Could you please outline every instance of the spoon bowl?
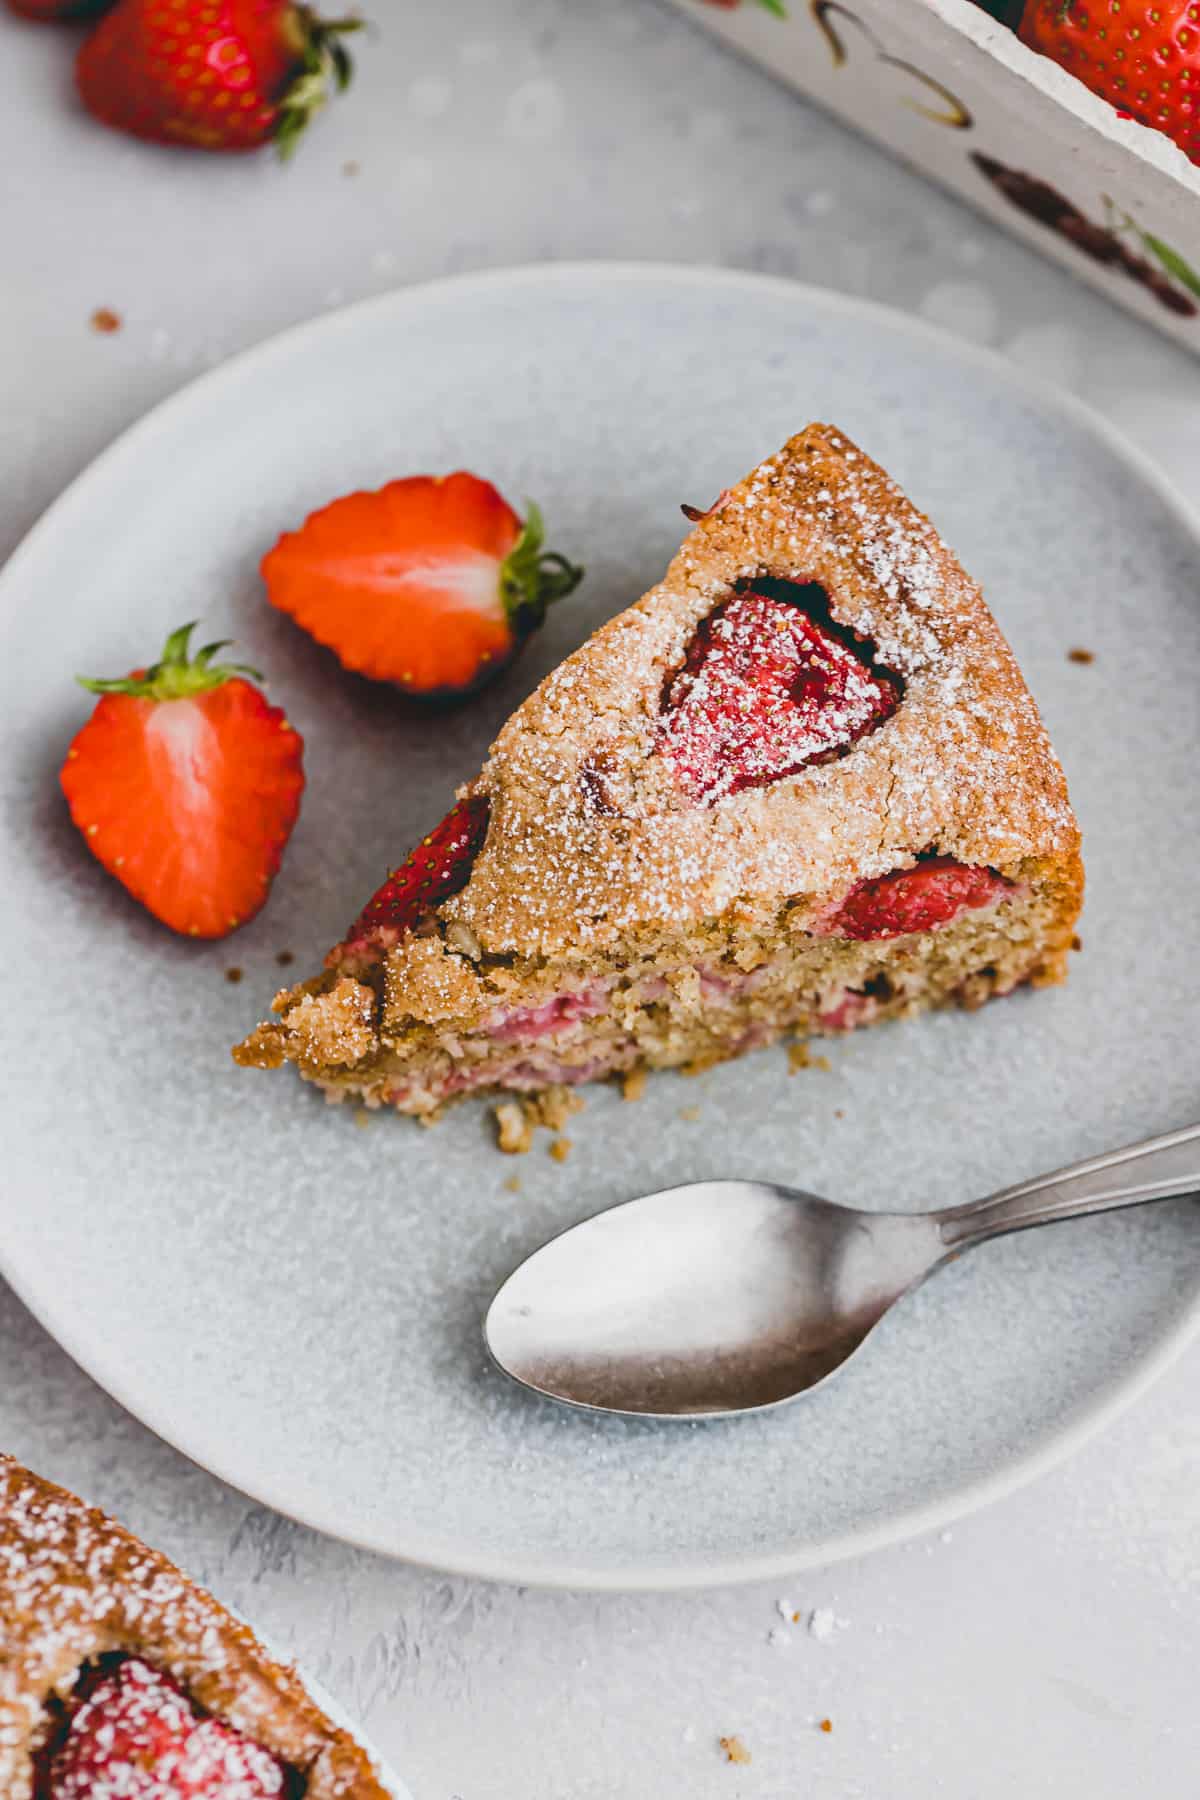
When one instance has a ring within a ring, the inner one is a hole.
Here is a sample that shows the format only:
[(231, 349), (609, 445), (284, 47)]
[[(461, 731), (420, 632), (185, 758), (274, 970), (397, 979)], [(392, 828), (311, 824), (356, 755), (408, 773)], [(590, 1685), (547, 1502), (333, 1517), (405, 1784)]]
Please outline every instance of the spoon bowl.
[(1200, 1189), (1199, 1125), (1098, 1157), (963, 1207), (926, 1213), (868, 1212), (763, 1181), (725, 1180), (688, 1184), (617, 1205), (569, 1229), (534, 1252), (500, 1287), (485, 1317), (485, 1342), (498, 1367), (530, 1390), (569, 1405), (630, 1415), (696, 1420), (776, 1407), (825, 1382), (856, 1353), (887, 1310), (949, 1258), (995, 1235)]
[(692, 1419), (775, 1406), (827, 1378), (858, 1348), (885, 1310), (940, 1259), (944, 1247), (927, 1217), (849, 1212), (815, 1196), (753, 1181), (713, 1181), (680, 1186), (611, 1208), (550, 1241), (526, 1260), (500, 1289), (486, 1317), (485, 1336), (493, 1358), (522, 1384), (558, 1400), (604, 1410)]

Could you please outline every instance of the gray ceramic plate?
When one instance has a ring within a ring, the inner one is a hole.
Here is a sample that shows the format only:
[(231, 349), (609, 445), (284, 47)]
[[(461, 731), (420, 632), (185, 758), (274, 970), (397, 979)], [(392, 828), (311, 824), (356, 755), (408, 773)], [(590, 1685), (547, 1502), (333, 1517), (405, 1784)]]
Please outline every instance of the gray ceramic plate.
[[(1200, 881), (1200, 543), (1183, 511), (1146, 464), (1077, 406), (1038, 393), (1001, 364), (890, 313), (788, 284), (722, 273), (603, 266), (485, 275), (394, 294), (297, 330), (204, 378), (131, 431), (57, 504), (3, 576), (6, 1003), (2, 1023), (8, 1105), (0, 1268), (61, 1343), (119, 1400), (188, 1454), (260, 1500), (350, 1540), (447, 1568), (542, 1583), (661, 1586), (762, 1576), (841, 1555), (948, 1519), (1041, 1469), (1136, 1393), (1190, 1333), (1200, 1304), (1200, 1223), (1188, 1201), (1014, 1238), (967, 1258), (907, 1304), (838, 1383), (788, 1411), (719, 1426), (667, 1429), (565, 1413), (509, 1387), (485, 1362), (478, 1325), (491, 1289), (526, 1251), (569, 1222), (642, 1189), (717, 1173), (763, 1174), (868, 1205), (949, 1203), (1195, 1116), (1200, 1082), (1195, 897)], [(1084, 946), (1068, 988), (837, 1042), (830, 1070), (789, 1075), (777, 1050), (692, 1081), (661, 1076), (637, 1106), (594, 1089), (567, 1163), (497, 1155), (483, 1108), (464, 1107), (432, 1133), (389, 1117), (364, 1128), (291, 1078), (235, 1070), (227, 1052), (280, 984), (277, 951), (313, 966), (387, 866), (438, 816), (508, 710), (555, 660), (657, 578), (683, 531), (679, 502), (704, 503), (811, 417), (836, 420), (891, 468), (979, 576), (1037, 694), (1073, 784), (1091, 871)], [(307, 738), (310, 790), (281, 877), (261, 918), (222, 946), (180, 942), (152, 922), (91, 861), (67, 818), (55, 778), (66, 744), (88, 709), (72, 671), (116, 672), (150, 656), (170, 625), (200, 615), (210, 635), (235, 635)], [(556, 544), (588, 565), (588, 578), (515, 670), (459, 713), (414, 719), (390, 693), (350, 678), (264, 603), (255, 564), (276, 533), (334, 494), (404, 472), (466, 465), (543, 504)]]

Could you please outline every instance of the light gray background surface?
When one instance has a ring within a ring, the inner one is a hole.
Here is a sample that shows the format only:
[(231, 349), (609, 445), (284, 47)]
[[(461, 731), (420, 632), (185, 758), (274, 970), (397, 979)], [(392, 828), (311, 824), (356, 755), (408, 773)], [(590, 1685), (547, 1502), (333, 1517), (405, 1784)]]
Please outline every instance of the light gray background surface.
[[(0, 120), (0, 206), (5, 223), (0, 328), (0, 553), (8, 550), (62, 485), (124, 425), (201, 368), (322, 307), (442, 272), (550, 257), (641, 256), (724, 263), (793, 275), (908, 306), (1079, 391), (1154, 453), (1186, 494), (1200, 500), (1200, 368), (720, 51), (686, 23), (637, 0), (602, 7), (462, 0), (445, 10), (387, 7), (355, 96), (320, 126), (292, 169), (167, 155), (102, 135), (70, 112), (67, 46), (57, 35), (0, 23), (9, 98)], [(6, 1295), (0, 1297), (0, 1442), (122, 1514), (290, 1647), (363, 1719), (423, 1800), (666, 1795), (879, 1797), (1052, 1795), (1125, 1796), (1148, 1779), (1170, 1800), (1194, 1795), (1200, 1736), (1193, 1693), (1200, 1589), (1200, 1357), (1195, 1352), (1117, 1428), (1039, 1486), (940, 1537), (787, 1584), (691, 1597), (594, 1598), (497, 1589), (390, 1566), (288, 1526), (189, 1467), (100, 1395)], [(823, 1640), (778, 1618), (779, 1598), (802, 1610), (829, 1606), (844, 1623)], [(725, 1765), (714, 1740), (739, 1731), (755, 1757), (748, 1769)], [(123, 331), (100, 338), (86, 321), (103, 304), (123, 314)]]

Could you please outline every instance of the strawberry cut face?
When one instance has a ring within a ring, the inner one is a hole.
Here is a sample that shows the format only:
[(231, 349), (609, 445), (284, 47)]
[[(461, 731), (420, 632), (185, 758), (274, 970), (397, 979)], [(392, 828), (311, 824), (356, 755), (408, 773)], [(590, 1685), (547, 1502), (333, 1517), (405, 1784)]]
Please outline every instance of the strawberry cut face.
[(541, 625), (547, 605), (571, 592), (583, 573), (562, 556), (545, 550), (541, 514), (531, 503), (523, 522), (491, 483), (460, 470), (446, 477), (416, 476), (395, 480), (376, 491), (348, 493), (311, 515), (298, 530), (285, 533), (261, 562), (269, 599), (338, 657), (346, 668), (373, 679), (391, 682), (412, 696), (445, 699), (466, 694), (513, 659), (527, 636)]
[(107, 1658), (84, 1672), (68, 1705), (62, 1726), (40, 1758), (33, 1793), (40, 1800), (190, 1800), (291, 1800), (301, 1789), (297, 1773), (233, 1727), (200, 1712), (173, 1678), (137, 1656)]
[(813, 763), (839, 756), (892, 715), (901, 700), (900, 679), (874, 661), (872, 648), (832, 621), (824, 591), (813, 584), (764, 581), (736, 591), (700, 624), (681, 669), (667, 681), (658, 749), (670, 765), (680, 788), (694, 803), (710, 805), (747, 788), (765, 786)]

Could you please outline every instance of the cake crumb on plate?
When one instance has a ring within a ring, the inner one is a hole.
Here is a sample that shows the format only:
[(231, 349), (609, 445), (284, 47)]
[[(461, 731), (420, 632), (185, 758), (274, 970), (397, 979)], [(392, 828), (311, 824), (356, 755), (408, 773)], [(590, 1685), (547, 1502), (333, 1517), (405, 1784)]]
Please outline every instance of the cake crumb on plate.
[(498, 1130), (498, 1146), (505, 1154), (524, 1154), (532, 1150), (534, 1127), (520, 1102), (514, 1100), (501, 1103), (493, 1108)]
[(728, 1762), (732, 1764), (747, 1765), (752, 1761), (751, 1754), (738, 1735), (726, 1735), (719, 1738), (719, 1746)]
[(573, 1146), (571, 1140), (565, 1137), (558, 1137), (549, 1145), (549, 1155), (559, 1163), (565, 1162), (569, 1156)]
[[(532, 1149), (536, 1131), (540, 1126), (558, 1133), (570, 1117), (584, 1107), (585, 1101), (567, 1086), (555, 1085), (535, 1094), (497, 1104), (492, 1108), (497, 1123), (499, 1148), (507, 1154), (524, 1154)], [(567, 1150), (560, 1152), (551, 1147), (552, 1154), (562, 1161), (570, 1149), (569, 1140), (560, 1140), (568, 1144)]]

